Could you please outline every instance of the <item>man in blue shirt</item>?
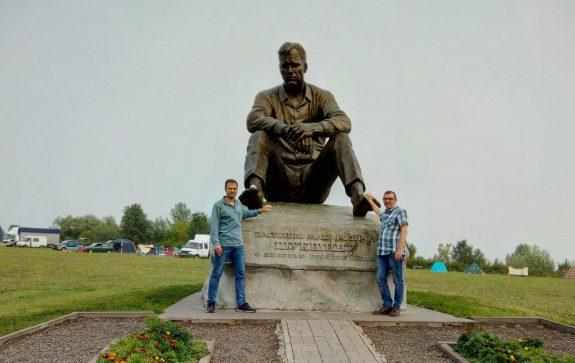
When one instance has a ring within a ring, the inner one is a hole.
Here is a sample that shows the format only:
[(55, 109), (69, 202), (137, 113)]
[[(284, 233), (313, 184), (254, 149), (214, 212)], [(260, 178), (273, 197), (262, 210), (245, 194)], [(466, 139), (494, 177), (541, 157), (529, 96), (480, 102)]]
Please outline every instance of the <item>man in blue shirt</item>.
[[(383, 307), (379, 310), (372, 313), (376, 314), (381, 314), (395, 316), (400, 316), (400, 307), (403, 300), (404, 285), (403, 276), (403, 261), (406, 254), (406, 239), (408, 222), (405, 210), (396, 205), (397, 199), (395, 192), (391, 191), (385, 191), (383, 198), (385, 209), (383, 212), (374, 202), (374, 197), (370, 194), (366, 194), (365, 197), (382, 222), (377, 252), (378, 256), (376, 277), (383, 303)], [(395, 288), (395, 295), (393, 301), (391, 296), (387, 281), (387, 275), (391, 271)]]
[(228, 179), (225, 183), (225, 191), (226, 195), (215, 203), (212, 210), (210, 238), (214, 245), (215, 254), (212, 261), (212, 268), (208, 291), (207, 313), (215, 313), (215, 301), (217, 294), (219, 280), (223, 271), (225, 262), (230, 259), (235, 273), (235, 286), (237, 307), (236, 311), (254, 313), (256, 310), (251, 307), (245, 300), (245, 286), (244, 279), (245, 271), (244, 248), (241, 227), (241, 222), (244, 218), (256, 217), (259, 213), (271, 211), (272, 205), (266, 205), (259, 209), (249, 210), (238, 200), (235, 198), (238, 190), (238, 183), (232, 179)]

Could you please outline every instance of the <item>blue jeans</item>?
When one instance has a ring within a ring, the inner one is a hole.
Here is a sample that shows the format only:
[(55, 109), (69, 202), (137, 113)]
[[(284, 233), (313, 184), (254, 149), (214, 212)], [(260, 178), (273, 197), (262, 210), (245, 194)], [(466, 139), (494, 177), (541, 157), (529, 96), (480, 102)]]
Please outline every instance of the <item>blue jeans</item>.
[(214, 251), (212, 259), (212, 269), (209, 283), (208, 294), (208, 304), (214, 303), (217, 295), (219, 280), (223, 272), (225, 262), (231, 260), (235, 275), (235, 283), (236, 301), (238, 307), (245, 303), (245, 283), (244, 279), (245, 271), (244, 248), (243, 246), (232, 247), (222, 246), (222, 255), (218, 256)]
[[(403, 299), (404, 286), (403, 275), (403, 258), (399, 261), (395, 260), (395, 253), (378, 256), (376, 277), (380, 292), (383, 302), (383, 306), (387, 308), (394, 307), (399, 310)], [(391, 271), (395, 288), (394, 300), (392, 300), (387, 280), (387, 275)]]

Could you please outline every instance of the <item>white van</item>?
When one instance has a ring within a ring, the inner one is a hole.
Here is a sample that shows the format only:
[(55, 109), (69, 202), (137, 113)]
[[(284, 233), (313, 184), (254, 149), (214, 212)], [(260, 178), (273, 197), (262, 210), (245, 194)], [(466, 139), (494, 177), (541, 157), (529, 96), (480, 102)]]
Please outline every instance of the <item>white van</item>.
[(194, 239), (189, 241), (182, 247), (181, 252), (182, 257), (206, 258), (209, 257), (209, 235), (207, 241), (205, 241), (205, 238), (198, 238), (199, 235), (196, 235)]
[(20, 240), (16, 242), (16, 246), (21, 247), (47, 247), (47, 237), (43, 236), (40, 236), (36, 237), (27, 237), (22, 240)]

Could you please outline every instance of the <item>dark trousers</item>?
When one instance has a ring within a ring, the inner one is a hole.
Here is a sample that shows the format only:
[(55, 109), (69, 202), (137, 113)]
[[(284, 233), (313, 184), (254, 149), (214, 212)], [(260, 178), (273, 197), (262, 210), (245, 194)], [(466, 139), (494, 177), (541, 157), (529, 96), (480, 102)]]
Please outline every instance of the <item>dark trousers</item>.
[(323, 204), (328, 195), (335, 180), (338, 176), (346, 187), (357, 180), (365, 186), (358, 161), (353, 150), (351, 140), (347, 134), (337, 134), (330, 136), (328, 141), (318, 153), (316, 159), (306, 160), (291, 160), (285, 157), (285, 150), (281, 150), (281, 144), (262, 130), (252, 133), (248, 144), (245, 165), (245, 186), (249, 187), (249, 179), (255, 175), (264, 181), (264, 194), (267, 201), (309, 203)]

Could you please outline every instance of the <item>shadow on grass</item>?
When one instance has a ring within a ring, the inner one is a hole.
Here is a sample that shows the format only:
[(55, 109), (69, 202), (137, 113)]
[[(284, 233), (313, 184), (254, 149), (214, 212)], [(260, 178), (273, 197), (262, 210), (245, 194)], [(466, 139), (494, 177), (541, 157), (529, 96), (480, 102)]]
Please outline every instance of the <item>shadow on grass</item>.
[(0, 318), (0, 336), (43, 322), (77, 311), (153, 311), (160, 314), (167, 307), (173, 304), (183, 298), (202, 289), (202, 283), (197, 284), (190, 284), (166, 286), (151, 289), (131, 291), (125, 293), (113, 294), (87, 300), (65, 306), (45, 310), (41, 312), (36, 312), (28, 314), (6, 315)]
[(479, 300), (475, 298), (446, 295), (430, 292), (410, 291), (408, 295), (408, 303), (422, 307), (464, 318), (475, 316), (488, 316), (492, 317), (501, 316), (526, 316), (527, 314), (521, 311), (512, 309), (486, 305), (479, 302)]

